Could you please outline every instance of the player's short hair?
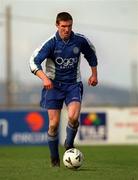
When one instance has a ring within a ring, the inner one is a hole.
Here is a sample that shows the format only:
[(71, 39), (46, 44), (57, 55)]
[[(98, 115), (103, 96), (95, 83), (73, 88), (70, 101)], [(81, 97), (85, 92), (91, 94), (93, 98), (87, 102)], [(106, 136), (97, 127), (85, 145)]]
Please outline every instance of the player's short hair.
[(58, 25), (60, 21), (65, 21), (72, 20), (73, 22), (73, 19), (71, 15), (67, 12), (62, 12), (58, 13), (56, 18), (56, 22)]

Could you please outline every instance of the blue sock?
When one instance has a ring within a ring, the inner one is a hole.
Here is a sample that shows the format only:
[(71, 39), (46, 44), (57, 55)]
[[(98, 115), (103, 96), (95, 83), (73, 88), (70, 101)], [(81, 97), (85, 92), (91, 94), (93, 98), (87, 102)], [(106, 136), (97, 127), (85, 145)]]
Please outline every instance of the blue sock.
[(48, 145), (50, 150), (50, 154), (51, 158), (57, 158), (55, 159), (59, 158), (58, 143), (59, 145), (58, 134), (54, 136), (50, 136), (48, 133)]
[(79, 127), (73, 127), (68, 123), (66, 130), (67, 135), (66, 138), (66, 145), (69, 147), (73, 147), (74, 141), (78, 128)]

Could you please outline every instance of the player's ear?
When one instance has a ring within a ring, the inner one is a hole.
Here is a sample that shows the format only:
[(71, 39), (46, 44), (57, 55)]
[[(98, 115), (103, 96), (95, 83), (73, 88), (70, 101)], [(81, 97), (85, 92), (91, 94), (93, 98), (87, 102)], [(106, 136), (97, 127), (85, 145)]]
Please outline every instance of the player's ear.
[(60, 24), (57, 23), (55, 24), (58, 29), (58, 25)]
[(57, 28), (59, 25), (59, 21), (55, 21), (57, 22), (55, 24)]

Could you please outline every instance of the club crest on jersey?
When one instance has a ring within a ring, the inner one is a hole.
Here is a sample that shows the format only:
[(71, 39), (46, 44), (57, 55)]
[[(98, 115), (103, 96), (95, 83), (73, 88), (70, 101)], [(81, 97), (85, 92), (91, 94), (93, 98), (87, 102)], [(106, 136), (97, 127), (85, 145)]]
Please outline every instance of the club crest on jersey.
[(73, 53), (76, 54), (80, 53), (79, 52), (79, 48), (78, 47), (74, 47), (73, 49)]

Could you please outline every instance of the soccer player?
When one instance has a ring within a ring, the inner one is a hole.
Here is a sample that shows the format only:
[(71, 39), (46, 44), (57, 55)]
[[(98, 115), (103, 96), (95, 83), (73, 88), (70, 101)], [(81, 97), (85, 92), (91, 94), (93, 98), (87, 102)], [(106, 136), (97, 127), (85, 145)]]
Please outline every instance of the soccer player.
[[(42, 80), (43, 86), (41, 99), (40, 106), (47, 109), (49, 118), (48, 140), (48, 144), (50, 151), (51, 163), (52, 167), (60, 167), (60, 159), (58, 147), (58, 130), (60, 119), (61, 110), (65, 101), (68, 113), (68, 123), (66, 129), (66, 136), (64, 145), (66, 150), (74, 147), (74, 141), (78, 128), (79, 124), (78, 120), (80, 113), (81, 105), (83, 90), (83, 85), (81, 81), (80, 68), (80, 58), (81, 52), (89, 64), (92, 72), (88, 80), (88, 85), (96, 86), (98, 82), (97, 75), (97, 58), (95, 53), (95, 49), (91, 42), (82, 34), (75, 33), (72, 31), (73, 19), (71, 15), (67, 12), (62, 12), (58, 14), (57, 13), (56, 22), (57, 31), (55, 35), (48, 40), (44, 42), (42, 46), (34, 52), (30, 59), (30, 67), (32, 72)], [(45, 59), (45, 73), (43, 70), (41, 64)]]

